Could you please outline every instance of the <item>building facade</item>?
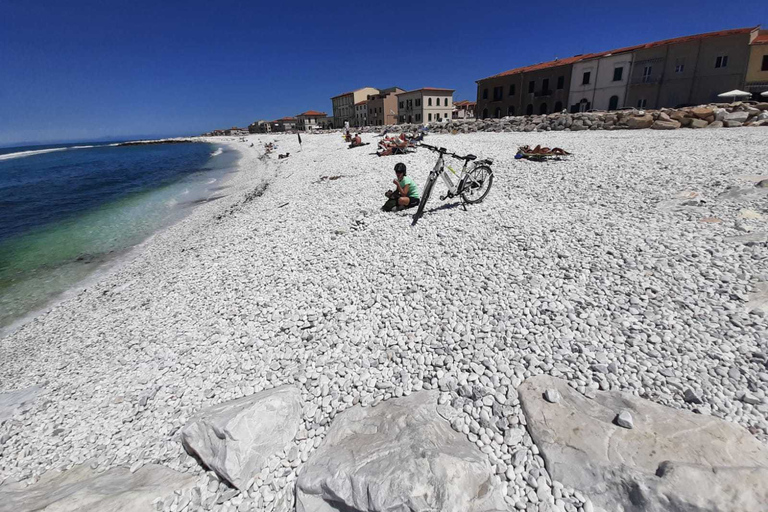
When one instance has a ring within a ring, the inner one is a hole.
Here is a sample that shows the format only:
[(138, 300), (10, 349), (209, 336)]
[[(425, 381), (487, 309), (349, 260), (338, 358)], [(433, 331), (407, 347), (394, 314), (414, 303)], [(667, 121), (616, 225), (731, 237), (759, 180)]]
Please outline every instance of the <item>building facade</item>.
[(632, 68), (633, 56), (632, 48), (612, 52), (596, 57), (578, 61), (573, 64), (567, 109), (571, 112), (584, 112), (592, 109), (599, 110), (616, 110), (625, 107), (626, 94)]
[(325, 121), (327, 120), (327, 116), (325, 112), (322, 112), (310, 110), (302, 113), (296, 116), (296, 128), (303, 131), (310, 131), (324, 128)]
[(545, 114), (561, 111), (568, 104), (572, 67), (573, 63), (582, 59), (582, 55), (515, 69), (477, 81), (478, 87), (476, 107), (476, 114), (480, 119), (520, 115)]
[(676, 38), (619, 49), (571, 57), (515, 69), (477, 81), (477, 116), (481, 118), (552, 113), (567, 109), (571, 111), (612, 110), (625, 107), (646, 108), (657, 108), (699, 104), (719, 101), (717, 95), (728, 90), (744, 88), (749, 64), (753, 67), (762, 66), (762, 50), (755, 51), (752, 42), (761, 40), (761, 31), (757, 27), (722, 31)]
[(292, 117), (283, 117), (272, 122), (272, 132), (289, 132), (295, 130), (297, 122), (296, 118)]
[(355, 104), (367, 99), (367, 95), (373, 95), (379, 93), (379, 90), (372, 87), (366, 87), (335, 96), (331, 98), (333, 111), (333, 117), (336, 129), (344, 127), (346, 121), (352, 126), (355, 126), (356, 117)]
[(768, 98), (761, 96), (762, 93), (768, 91), (768, 30), (761, 30), (754, 35), (750, 47), (750, 52), (744, 90), (753, 94), (752, 100), (767, 102)]
[(359, 127), (368, 125), (368, 99), (355, 103), (355, 118), (353, 126)]
[(398, 104), (396, 95), (405, 91), (398, 87), (390, 87), (392, 88), (382, 89), (378, 94), (368, 95), (367, 112), (368, 123), (373, 126), (395, 125), (398, 121)]
[(701, 104), (720, 101), (717, 95), (730, 90), (743, 88), (749, 57), (749, 42), (757, 28), (744, 28), (684, 37), (650, 43), (635, 50), (632, 72), (628, 88), (626, 106), (640, 108), (659, 108)]
[(450, 89), (436, 88), (428, 87), (396, 94), (398, 107), (398, 123), (422, 123), (442, 121), (447, 119), (451, 119), (453, 110), (453, 104), (452, 97), (454, 90)]
[(475, 112), (476, 102), (467, 100), (463, 100), (458, 102), (454, 102), (454, 108), (452, 114), (452, 119), (475, 119)]
[(248, 129), (249, 133), (268, 133), (272, 131), (272, 126), (270, 122), (265, 120), (259, 120), (249, 125)]

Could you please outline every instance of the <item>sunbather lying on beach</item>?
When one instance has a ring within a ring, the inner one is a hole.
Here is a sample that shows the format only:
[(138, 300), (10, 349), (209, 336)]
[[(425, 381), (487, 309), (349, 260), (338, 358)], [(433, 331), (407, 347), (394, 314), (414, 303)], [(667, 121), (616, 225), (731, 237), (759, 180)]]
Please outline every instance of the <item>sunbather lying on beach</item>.
[(406, 165), (402, 162), (395, 165), (395, 171), (396, 177), (393, 181), (396, 187), (395, 190), (385, 191), (385, 195), (388, 199), (381, 209), (384, 211), (391, 211), (394, 209), (401, 210), (419, 205), (420, 200), (417, 187), (412, 178), (406, 176)]

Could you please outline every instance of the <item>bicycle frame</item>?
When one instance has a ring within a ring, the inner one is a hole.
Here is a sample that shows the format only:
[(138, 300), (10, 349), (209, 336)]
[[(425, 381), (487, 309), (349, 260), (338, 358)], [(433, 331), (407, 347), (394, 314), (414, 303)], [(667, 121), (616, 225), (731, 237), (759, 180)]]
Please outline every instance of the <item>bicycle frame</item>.
[[(448, 189), (448, 193), (443, 199), (446, 197), (453, 197), (457, 195), (461, 192), (458, 188), (463, 181), (467, 173), (467, 169), (469, 162), (466, 160), (459, 175), (452, 167), (446, 165), (445, 162), (444, 155), (440, 152), (438, 159), (432, 172), (433, 174), (441, 176)], [(459, 178), (458, 182), (454, 183), (450, 176), (445, 171), (446, 166), (450, 172)]]

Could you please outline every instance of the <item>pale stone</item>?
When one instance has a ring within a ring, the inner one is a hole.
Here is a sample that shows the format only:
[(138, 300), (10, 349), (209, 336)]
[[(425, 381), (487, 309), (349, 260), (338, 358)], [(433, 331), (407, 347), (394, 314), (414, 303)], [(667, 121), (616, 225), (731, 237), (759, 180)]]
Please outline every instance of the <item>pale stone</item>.
[(323, 443), (302, 469), (297, 482), (297, 512), (309, 512), (411, 510), (429, 510), (479, 512), (506, 509), (501, 492), (494, 483), (493, 471), (485, 456), (462, 435), (454, 431), (438, 413), (437, 400), (439, 393), (425, 390), (403, 398), (389, 400), (373, 408), (355, 407), (336, 417)]

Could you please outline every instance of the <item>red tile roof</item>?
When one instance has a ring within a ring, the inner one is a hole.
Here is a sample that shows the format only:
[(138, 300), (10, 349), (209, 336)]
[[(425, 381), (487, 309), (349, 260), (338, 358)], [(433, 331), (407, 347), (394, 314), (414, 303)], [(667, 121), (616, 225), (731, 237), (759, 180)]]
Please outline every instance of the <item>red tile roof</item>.
[(427, 87), (423, 87), (423, 88), (407, 91), (400, 93), (397, 94), (398, 96), (404, 94), (416, 92), (421, 91), (445, 92), (452, 92), (456, 91), (453, 89), (439, 88)]
[(312, 117), (323, 117), (327, 115), (325, 112), (321, 112), (312, 110), (301, 113), (297, 116)]
[(753, 40), (751, 44), (755, 45), (756, 44), (768, 44), (768, 32), (764, 33), (766, 34), (760, 34)]
[(484, 78), (476, 81), (479, 82), (483, 80), (516, 74), (535, 71), (572, 64), (585, 60), (621, 53), (643, 49), (653, 48), (666, 45), (697, 41), (706, 38), (748, 34), (759, 27), (744, 28), (728, 30), (685, 36), (615, 49), (608, 51), (578, 55), (570, 57), (517, 68)]
[(293, 117), (285, 117), (278, 119), (273, 122), (288, 121), (295, 121), (297, 120)]
[(455, 102), (452, 104), (455, 106), (474, 106), (476, 105), (476, 101), (462, 100), (461, 101)]

